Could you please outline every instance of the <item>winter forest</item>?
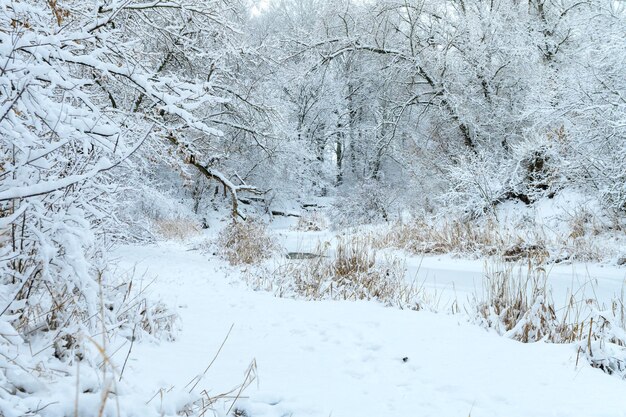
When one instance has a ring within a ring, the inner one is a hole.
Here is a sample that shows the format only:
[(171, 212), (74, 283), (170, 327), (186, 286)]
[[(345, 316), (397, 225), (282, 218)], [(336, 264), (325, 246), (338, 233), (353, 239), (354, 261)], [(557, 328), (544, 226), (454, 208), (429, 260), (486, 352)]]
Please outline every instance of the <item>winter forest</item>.
[(317, 417), (434, 416), (626, 416), (626, 306), (626, 2), (615, 0), (0, 0), (0, 417), (305, 416)]

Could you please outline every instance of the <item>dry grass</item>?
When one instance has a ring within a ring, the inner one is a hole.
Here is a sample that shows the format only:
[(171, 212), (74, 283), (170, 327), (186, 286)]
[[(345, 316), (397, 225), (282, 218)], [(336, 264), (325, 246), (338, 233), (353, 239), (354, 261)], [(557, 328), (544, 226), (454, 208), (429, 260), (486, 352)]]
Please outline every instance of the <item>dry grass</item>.
[(232, 222), (219, 234), (217, 242), (221, 252), (231, 265), (252, 264), (256, 264), (270, 257), (277, 247), (273, 238), (269, 235), (266, 225), (261, 221), (254, 219), (249, 219), (242, 222)]
[(547, 275), (544, 269), (529, 261), (524, 265), (515, 265), (503, 262), (485, 265), (485, 274), (483, 296), (481, 300), (475, 300), (475, 313), (478, 318), (479, 323), (485, 327), (495, 329), (498, 333), (523, 342), (532, 342), (552, 337), (555, 329), (558, 325), (556, 315), (547, 284)]
[(502, 260), (485, 266), (485, 284), (482, 298), (474, 300), (471, 314), (481, 326), (494, 330), (501, 335), (526, 343), (541, 341), (552, 343), (574, 343), (578, 351), (577, 363), (582, 356), (592, 366), (610, 374), (626, 377), (626, 309), (622, 298), (613, 299), (608, 306), (602, 305), (594, 298), (586, 298), (570, 294), (567, 306), (560, 310), (556, 309), (552, 300), (550, 288), (547, 284), (548, 274), (543, 268), (530, 260), (521, 264), (506, 263)]
[(175, 219), (166, 219), (156, 220), (154, 223), (154, 227), (158, 235), (166, 239), (183, 241), (200, 234), (201, 230), (200, 225), (194, 220), (186, 218), (177, 218)]
[(374, 239), (375, 246), (379, 248), (392, 247), (403, 249), (415, 254), (463, 253), (478, 253), (486, 255), (494, 254), (495, 248), (500, 247), (507, 241), (514, 240), (509, 236), (502, 236), (502, 232), (495, 226), (493, 221), (489, 221), (484, 225), (456, 220), (439, 224), (433, 224), (423, 220), (416, 220), (409, 223), (396, 223), (383, 233)]
[(571, 295), (560, 325), (559, 331), (553, 341), (559, 343), (576, 343), (578, 351), (577, 363), (582, 356), (594, 367), (599, 369), (608, 374), (614, 374), (626, 379), (626, 310), (624, 306), (624, 293), (618, 298), (613, 298), (608, 305), (603, 305), (594, 298), (589, 298), (577, 300)]
[(405, 281), (405, 264), (397, 257), (388, 256), (378, 259), (375, 250), (371, 247), (369, 239), (361, 238), (344, 238), (339, 240), (334, 253), (327, 254), (328, 246), (320, 245), (317, 250), (317, 256), (311, 259), (286, 261), (271, 271), (265, 269), (253, 272), (248, 278), (248, 282), (255, 288), (271, 291), (282, 297), (300, 297), (311, 300), (377, 300), (389, 305), (418, 310), (422, 309), (421, 290)]
[(498, 222), (494, 217), (480, 221), (459, 219), (441, 222), (429, 221), (420, 219), (407, 223), (397, 222), (374, 237), (374, 245), (378, 248), (387, 248), (391, 247), (405, 250), (413, 254), (441, 254), (446, 253), (485, 257), (498, 256), (509, 262), (516, 262), (530, 259), (537, 263), (572, 261), (591, 262), (605, 260), (615, 254), (600, 243), (610, 238), (601, 235), (605, 229), (592, 214), (584, 210), (578, 210), (564, 223), (564, 232), (547, 231), (546, 226), (533, 223), (514, 226), (508, 223)]
[(155, 280), (146, 280), (145, 275), (138, 277), (135, 269), (125, 272), (115, 272), (116, 275), (121, 275), (121, 283), (116, 285), (103, 285), (103, 291), (109, 295), (104, 302), (104, 311), (111, 315), (112, 319), (125, 325), (118, 328), (118, 334), (131, 340), (142, 339), (145, 335), (155, 339), (173, 341), (180, 330), (180, 317), (161, 300), (153, 299), (149, 294), (149, 288)]
[[(238, 407), (239, 400), (247, 398), (243, 395), (245, 390), (258, 378), (258, 372), (256, 360), (252, 359), (244, 374), (243, 380), (237, 385), (225, 391), (218, 391), (201, 388), (200, 384), (204, 382), (209, 371), (217, 360), (228, 340), (235, 324), (233, 324), (226, 335), (214, 356), (203, 371), (195, 376), (183, 387), (177, 389), (178, 393), (186, 393), (188, 397), (188, 401), (177, 401), (177, 406), (176, 415), (191, 417), (198, 417), (222, 415), (247, 415), (244, 409)], [(145, 403), (148, 404), (161, 400), (161, 407), (163, 402), (163, 398), (176, 388), (172, 386), (168, 389), (161, 388)], [(165, 415), (164, 409), (160, 409), (161, 414)]]
[(584, 262), (597, 262), (603, 260), (607, 254), (605, 249), (601, 248), (598, 243), (599, 239), (597, 238), (605, 228), (599, 221), (595, 215), (585, 208), (575, 208), (571, 214), (567, 222), (568, 232), (563, 236), (558, 238), (555, 246), (565, 253), (568, 258)]

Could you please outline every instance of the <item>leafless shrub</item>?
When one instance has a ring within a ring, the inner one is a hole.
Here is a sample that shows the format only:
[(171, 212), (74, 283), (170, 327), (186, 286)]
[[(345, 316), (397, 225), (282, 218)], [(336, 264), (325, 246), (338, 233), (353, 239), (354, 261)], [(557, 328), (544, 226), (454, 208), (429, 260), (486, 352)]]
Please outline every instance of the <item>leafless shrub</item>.
[[(101, 336), (110, 339), (116, 337), (124, 337), (132, 342), (146, 338), (173, 341), (180, 330), (180, 317), (160, 300), (152, 298), (148, 292), (150, 284), (145, 285), (141, 283), (145, 277), (137, 278), (134, 270), (124, 273), (114, 271), (109, 273), (98, 271), (99, 293), (98, 312), (90, 316), (86, 310), (75, 304), (80, 298), (80, 294), (73, 293), (74, 297), (67, 296), (67, 290), (52, 292), (50, 296), (59, 301), (47, 309), (45, 329), (53, 339), (52, 343), (56, 358), (71, 361), (75, 359), (82, 360), (85, 348), (84, 344), (90, 342), (91, 336), (85, 339), (84, 335), (97, 333), (94, 329), (102, 328)], [(42, 329), (41, 321), (35, 321), (37, 311), (41, 314), (41, 310), (34, 310), (29, 317), (24, 316), (21, 324), (23, 332), (32, 332), (37, 329)], [(56, 323), (59, 317), (80, 325), (69, 328), (64, 324)]]
[(586, 343), (584, 340), (579, 342), (579, 350), (593, 367), (611, 375), (615, 374), (622, 378), (626, 378), (626, 334), (624, 327), (623, 319), (619, 318), (611, 311), (605, 312), (597, 312), (595, 321), (591, 318), (589, 321), (589, 335)]
[(135, 268), (126, 272), (114, 271), (108, 275), (116, 279), (109, 282), (102, 280), (102, 310), (101, 315), (105, 317), (108, 322), (119, 323), (115, 328), (116, 333), (121, 336), (133, 341), (147, 337), (159, 340), (174, 341), (180, 329), (180, 317), (167, 304), (151, 296), (149, 289), (153, 281), (146, 281), (146, 276), (138, 276)]
[(217, 242), (220, 248), (222, 253), (231, 265), (250, 264), (255, 264), (271, 256), (276, 247), (274, 240), (268, 233), (266, 225), (261, 221), (254, 219), (249, 219), (242, 222), (232, 222), (219, 234)]

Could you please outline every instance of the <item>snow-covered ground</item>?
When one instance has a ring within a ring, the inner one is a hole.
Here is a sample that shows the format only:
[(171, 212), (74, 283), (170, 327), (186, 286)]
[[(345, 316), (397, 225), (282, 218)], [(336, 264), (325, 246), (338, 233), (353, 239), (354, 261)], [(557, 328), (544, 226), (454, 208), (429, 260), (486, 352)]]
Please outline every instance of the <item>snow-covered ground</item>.
[[(576, 350), (572, 346), (542, 343), (524, 344), (499, 336), (467, 322), (463, 315), (448, 315), (386, 308), (375, 302), (306, 301), (276, 298), (268, 293), (251, 291), (241, 279), (241, 274), (211, 254), (203, 254), (181, 245), (169, 243), (152, 246), (128, 246), (117, 249), (115, 253), (122, 267), (147, 271), (146, 279), (157, 277), (150, 290), (176, 308), (182, 319), (183, 329), (176, 342), (142, 343), (134, 347), (124, 379), (142, 392), (151, 405), (167, 414), (174, 413), (186, 397), (188, 383), (204, 371), (233, 327), (218, 357), (197, 386), (196, 392), (206, 389), (213, 396), (227, 391), (243, 381), (251, 361), (256, 361), (257, 378), (236, 405), (250, 417), (278, 416), (473, 416), (626, 416), (626, 382), (593, 369), (583, 360), (576, 364)], [(453, 282), (457, 293), (469, 294), (481, 286), (482, 262), (440, 258), (408, 259), (409, 273), (414, 270), (418, 280), (441, 291), (449, 291)], [(598, 288), (609, 293), (622, 287), (624, 270), (592, 267), (589, 275), (598, 274)], [(315, 244), (320, 234), (287, 232), (282, 234), (288, 250), (304, 249)], [(571, 267), (557, 267), (551, 275), (555, 282), (572, 283)], [(227, 402), (219, 408), (223, 413), (230, 406)], [(117, 360), (123, 359), (124, 352), (119, 352)]]

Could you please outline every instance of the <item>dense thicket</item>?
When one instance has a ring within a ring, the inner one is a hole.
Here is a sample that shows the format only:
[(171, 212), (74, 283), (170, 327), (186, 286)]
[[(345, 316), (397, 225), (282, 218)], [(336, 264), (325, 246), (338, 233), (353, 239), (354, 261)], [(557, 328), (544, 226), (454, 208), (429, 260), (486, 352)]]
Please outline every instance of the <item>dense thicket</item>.
[(307, 2), (274, 2), (260, 17), (250, 22), (263, 33), (257, 38), (279, 64), (275, 69), (276, 95), (288, 139), (306, 142), (317, 169), (315, 183), (346, 198), (340, 200), (343, 209), (356, 199), (383, 216), (393, 207), (416, 206), (429, 210), (444, 208), (475, 216), (490, 211), (501, 202), (512, 199), (528, 204), (571, 188), (593, 196), (613, 215), (624, 211), (624, 94), (624, 84), (618, 75), (624, 69), (624, 8), (620, 1), (504, 1), (465, 0), (421, 1), (381, 1), (365, 3), (311, 1)]

